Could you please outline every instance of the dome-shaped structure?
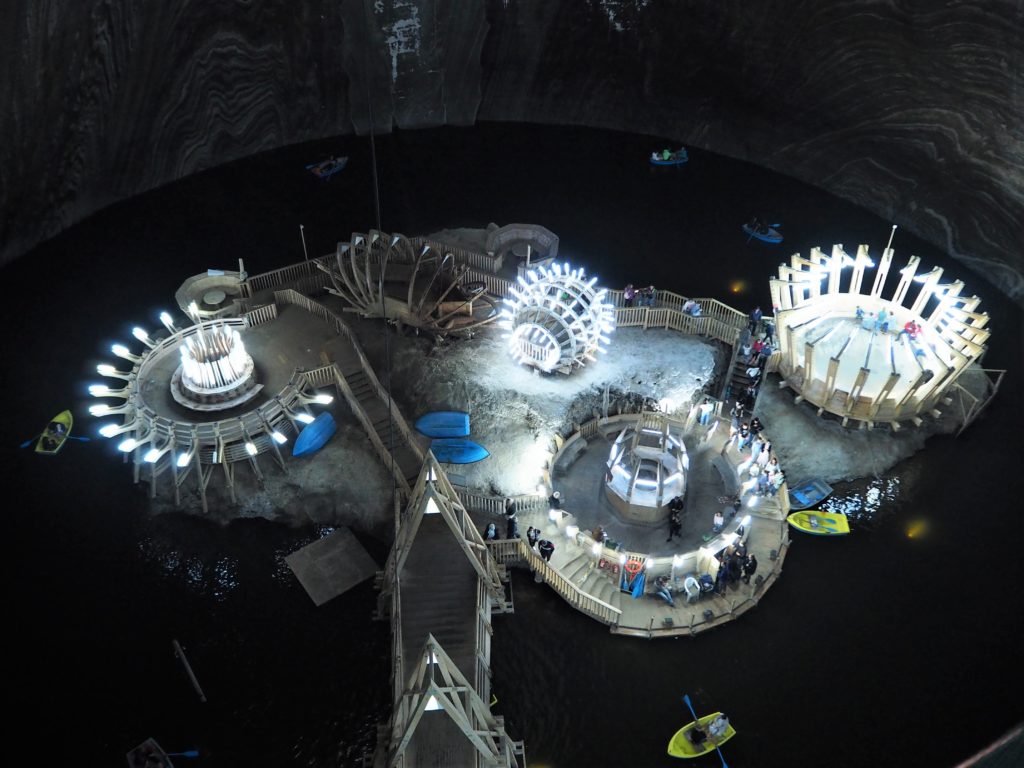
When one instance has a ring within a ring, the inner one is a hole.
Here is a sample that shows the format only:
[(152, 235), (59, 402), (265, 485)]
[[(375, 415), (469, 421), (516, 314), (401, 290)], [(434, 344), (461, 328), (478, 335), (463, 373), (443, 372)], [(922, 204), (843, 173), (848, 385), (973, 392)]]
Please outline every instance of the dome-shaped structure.
[(989, 332), (986, 326), (989, 315), (977, 311), (980, 298), (961, 296), (963, 282), (939, 283), (943, 270), (937, 267), (923, 274), (916, 274), (921, 260), (913, 255), (899, 271), (895, 289), (886, 297), (885, 286), (895, 251), (886, 246), (875, 272), (869, 293), (861, 291), (866, 269), (876, 267), (862, 244), (853, 258), (837, 244), (829, 255), (814, 247), (807, 258), (794, 253), (789, 266), (780, 264), (779, 275), (771, 281), (780, 349), (779, 372), (798, 397), (817, 406), (819, 415), (827, 411), (841, 418), (845, 426), (851, 418), (869, 427), (880, 421), (898, 427), (902, 419), (919, 425), (924, 414), (938, 415), (937, 403), (964, 370), (983, 355)]
[(668, 515), (668, 503), (675, 497), (685, 498), (689, 459), (683, 440), (681, 426), (660, 413), (643, 412), (635, 423), (623, 429), (616, 439), (610, 451), (605, 482), (606, 495), (619, 516), (626, 522), (653, 525), (660, 523)]
[(567, 263), (562, 265), (556, 263), (551, 266), (530, 270), (525, 277), (520, 276), (511, 288), (502, 311), (500, 324), (509, 331), (509, 350), (515, 360), (548, 372), (556, 371), (567, 373), (596, 359), (595, 354), (602, 349), (600, 345), (609, 343), (608, 334), (614, 330), (614, 311), (611, 304), (604, 301), (606, 289), (596, 287), (597, 277), (586, 279), (583, 268), (571, 269)]

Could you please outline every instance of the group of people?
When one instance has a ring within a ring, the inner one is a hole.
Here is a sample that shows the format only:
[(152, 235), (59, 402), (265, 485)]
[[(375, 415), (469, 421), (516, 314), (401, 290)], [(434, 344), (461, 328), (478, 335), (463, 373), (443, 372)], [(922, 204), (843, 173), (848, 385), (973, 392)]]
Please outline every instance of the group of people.
[(656, 295), (656, 288), (652, 285), (646, 287), (636, 288), (631, 284), (627, 284), (623, 291), (623, 303), (625, 307), (642, 306), (653, 307)]
[[(526, 535), (529, 546), (538, 552), (545, 561), (550, 561), (555, 549), (554, 543), (541, 537), (542, 530), (529, 525)], [(504, 500), (504, 514), (506, 522), (506, 539), (515, 539), (520, 538), (515, 500), (509, 497)], [(487, 525), (482, 535), (485, 541), (498, 540), (497, 525), (492, 522)], [(549, 503), (556, 509), (561, 505), (560, 492), (556, 491), (549, 499)]]
[(750, 579), (756, 572), (758, 565), (756, 557), (752, 552), (748, 552), (746, 546), (741, 541), (726, 548), (718, 557), (719, 567), (715, 582), (716, 591), (723, 594), (727, 584), (740, 582), (749, 583)]
[(738, 402), (731, 412), (730, 437), (724, 449), (735, 444), (738, 453), (743, 454), (749, 449), (749, 457), (738, 465), (737, 472), (741, 478), (745, 474), (750, 477), (742, 486), (757, 495), (775, 496), (786, 480), (777, 459), (772, 452), (772, 444), (763, 432), (764, 427), (760, 419), (755, 416), (748, 422), (743, 419), (744, 408)]
[(709, 738), (713, 741), (717, 741), (724, 737), (729, 727), (728, 716), (721, 714), (709, 723), (706, 731), (702, 729), (699, 721), (687, 733), (691, 742), (695, 747), (704, 748), (705, 744)]

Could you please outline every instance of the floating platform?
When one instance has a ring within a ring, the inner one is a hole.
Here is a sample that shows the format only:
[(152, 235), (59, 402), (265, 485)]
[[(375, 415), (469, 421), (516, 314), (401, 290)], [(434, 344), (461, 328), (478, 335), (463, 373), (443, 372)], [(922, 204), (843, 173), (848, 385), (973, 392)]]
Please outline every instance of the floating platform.
[(285, 561), (315, 604), (319, 606), (340, 595), (374, 575), (379, 567), (348, 527), (341, 527), (329, 535), (300, 549), (285, 557)]

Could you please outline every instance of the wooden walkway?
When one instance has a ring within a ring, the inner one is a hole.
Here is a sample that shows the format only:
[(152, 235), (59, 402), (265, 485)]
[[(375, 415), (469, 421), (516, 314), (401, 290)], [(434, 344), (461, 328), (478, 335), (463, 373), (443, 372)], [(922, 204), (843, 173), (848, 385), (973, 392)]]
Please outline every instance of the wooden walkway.
[(394, 703), (389, 723), (379, 728), (374, 767), (455, 766), (493, 766), (497, 768), (522, 768), (525, 764), (523, 743), (510, 739), (505, 731), (503, 719), (490, 712), (490, 644), (492, 611), (511, 611), (502, 581), (505, 568), (497, 566), (468, 513), (436, 460), (428, 454), (404, 511), (396, 517), (396, 539), (382, 577), (379, 615), (389, 615), (392, 626), (392, 680)]

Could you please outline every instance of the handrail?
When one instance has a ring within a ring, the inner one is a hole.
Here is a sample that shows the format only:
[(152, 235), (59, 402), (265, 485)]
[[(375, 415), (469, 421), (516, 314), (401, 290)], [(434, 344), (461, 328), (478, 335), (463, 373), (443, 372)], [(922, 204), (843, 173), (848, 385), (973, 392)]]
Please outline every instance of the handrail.
[[(582, 612), (586, 613), (607, 624), (616, 625), (622, 613), (620, 609), (587, 593), (560, 572), (521, 539), (514, 539), (515, 545), (518, 549), (519, 559), (525, 561), (534, 572), (539, 572), (544, 581), (569, 603)], [(487, 541), (489, 548), (499, 546), (510, 540)]]

